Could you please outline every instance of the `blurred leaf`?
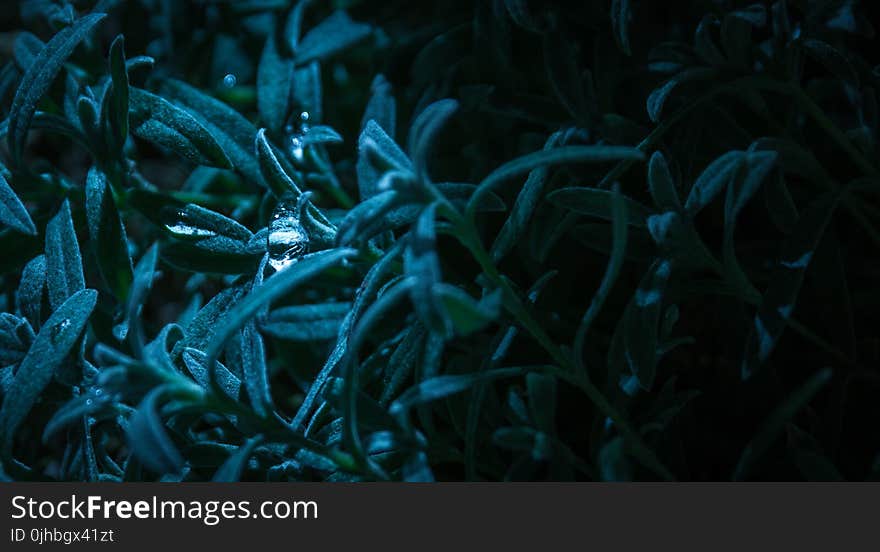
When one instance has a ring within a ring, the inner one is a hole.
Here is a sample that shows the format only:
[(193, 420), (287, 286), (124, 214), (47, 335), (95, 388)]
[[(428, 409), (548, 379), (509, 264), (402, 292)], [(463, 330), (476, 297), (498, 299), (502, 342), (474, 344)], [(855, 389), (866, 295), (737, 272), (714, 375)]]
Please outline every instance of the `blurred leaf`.
[(345, 11), (337, 10), (308, 32), (297, 45), (295, 51), (295, 65), (303, 65), (313, 60), (323, 60), (366, 38), (373, 31), (369, 25), (355, 22), (349, 17)]
[[(518, 195), (510, 215), (499, 232), (490, 250), (493, 259), (496, 263), (509, 252), (523, 236), (544, 191), (548, 171), (546, 167), (539, 167), (530, 171), (526, 180)], [(562, 133), (556, 132), (545, 142), (544, 151), (557, 146), (562, 138)]]
[(831, 45), (821, 40), (813, 38), (806, 38), (801, 43), (806, 53), (812, 57), (830, 72), (842, 80), (854, 86), (859, 87), (859, 79), (858, 74), (853, 66), (843, 54)]
[(630, 375), (626, 378), (621, 377), (621, 387), (629, 394), (633, 394), (635, 385), (646, 391), (652, 389), (656, 376), (656, 367), (658, 359), (658, 334), (663, 301), (667, 285), (671, 275), (671, 267), (668, 261), (657, 259), (640, 283), (633, 298), (626, 309), (617, 331), (622, 331), (625, 350), (625, 359)]
[(396, 129), (396, 102), (391, 92), (392, 88), (391, 85), (383, 75), (379, 74), (374, 77), (371, 86), (371, 95), (366, 107), (362, 118), (361, 127), (362, 132), (366, 127), (367, 123), (372, 120), (383, 129), (386, 134), (393, 139)]
[(712, 162), (700, 175), (691, 189), (685, 204), (685, 209), (690, 216), (694, 216), (714, 199), (734, 177), (741, 166), (745, 161), (746, 153), (739, 151), (730, 151)]
[(159, 474), (172, 474), (180, 472), (183, 468), (185, 460), (172, 442), (164, 428), (158, 412), (158, 401), (169, 391), (169, 387), (159, 386), (150, 391), (140, 404), (129, 422), (127, 430), (128, 442), (132, 452), (145, 467)]
[(2, 174), (0, 174), (0, 222), (19, 232), (26, 234), (33, 235), (37, 235), (37, 230), (27, 210), (10, 186)]
[(129, 81), (124, 50), (124, 35), (118, 35), (111, 45), (109, 57), (109, 67), (112, 85), (111, 100), (113, 108), (109, 111), (110, 119), (110, 126), (116, 149), (121, 151), (128, 137), (129, 127)]
[(557, 395), (557, 382), (555, 377), (547, 374), (530, 373), (525, 376), (529, 399), (528, 404), (531, 417), (537, 428), (546, 433), (553, 435), (556, 431), (556, 424), (555, 420)]
[[(591, 216), (607, 220), (612, 220), (612, 192), (595, 188), (563, 188), (548, 194), (548, 200), (557, 205), (583, 215)], [(622, 196), (626, 205), (627, 221), (630, 225), (643, 228), (647, 228), (647, 218), (652, 215), (651, 210), (635, 200)]]
[(823, 369), (812, 375), (783, 402), (773, 410), (759, 428), (757, 432), (744, 449), (732, 477), (736, 481), (744, 481), (752, 472), (756, 463), (768, 450), (773, 444), (784, 427), (802, 408), (806, 406), (831, 378), (832, 374), (831, 369)]
[(440, 302), (433, 292), (435, 285), (442, 281), (442, 277), (436, 247), (436, 237), (435, 222), (436, 204), (431, 204), (423, 209), (411, 231), (404, 257), (404, 273), (411, 278), (414, 284), (410, 289), (410, 297), (414, 308), (422, 322), (429, 330), (444, 335), (449, 335), (452, 330), (452, 323)]
[(653, 154), (650, 160), (648, 174), (648, 184), (651, 195), (657, 207), (663, 211), (672, 211), (681, 212), (682, 208), (676, 187), (664, 156), (658, 151)]
[(292, 95), (293, 73), (293, 62), (281, 57), (275, 44), (274, 33), (269, 33), (259, 63), (257, 71), (257, 100), (258, 108), (262, 122), (274, 132), (280, 131), (288, 117)]
[(629, 25), (632, 18), (632, 9), (630, 0), (612, 0), (611, 7), (611, 21), (615, 34), (615, 40), (624, 53), (628, 55), (632, 55), (629, 33)]
[(218, 469), (212, 478), (212, 482), (236, 482), (240, 480), (242, 473), (246, 467), (249, 459), (253, 453), (255, 448), (262, 442), (262, 436), (258, 435), (250, 438), (235, 451)]
[(438, 298), (444, 310), (447, 314), (457, 335), (468, 335), (480, 330), (498, 318), (501, 308), (501, 296), (500, 289), (488, 294), (479, 301), (475, 300), (458, 287), (447, 284), (440, 283), (435, 285), (433, 291)]
[(529, 172), (535, 168), (567, 163), (595, 163), (615, 161), (637, 161), (643, 159), (643, 154), (638, 149), (625, 147), (609, 146), (563, 146), (558, 148), (536, 152), (519, 157), (502, 165), (493, 171), (481, 181), (468, 203), (468, 209), (472, 212), (486, 194), (499, 184), (518, 175)]
[(522, 376), (535, 368), (524, 367), (497, 369), (474, 374), (452, 375), (443, 375), (428, 379), (408, 389), (403, 393), (391, 404), (389, 411), (392, 415), (399, 416), (414, 406), (425, 403), (435, 401), (466, 390), (480, 382), (512, 377)]
[(441, 128), (452, 116), (458, 108), (458, 104), (455, 100), (445, 99), (433, 103), (426, 107), (415, 119), (410, 129), (408, 144), (408, 151), (413, 163), (417, 177), (422, 182), (429, 182), (430, 178), (428, 174), (428, 157), (432, 146)]
[(783, 243), (778, 264), (774, 267), (768, 287), (762, 298), (746, 343), (742, 367), (742, 378), (747, 379), (768, 359), (785, 328), (794, 310), (806, 270), (832, 216), (839, 200), (834, 194), (827, 194), (816, 199), (804, 210), (791, 234)]
[(388, 170), (413, 171), (413, 166), (409, 159), (394, 141), (374, 120), (370, 120), (366, 124), (360, 136), (358, 144), (358, 159), (357, 164), (358, 186), (361, 200), (369, 199), (381, 191), (377, 186), (381, 178)]
[(714, 70), (706, 68), (693, 68), (685, 70), (668, 80), (662, 85), (653, 90), (647, 99), (647, 112), (651, 121), (656, 123), (660, 122), (663, 109), (672, 93), (680, 84), (695, 81), (706, 80), (714, 76)]

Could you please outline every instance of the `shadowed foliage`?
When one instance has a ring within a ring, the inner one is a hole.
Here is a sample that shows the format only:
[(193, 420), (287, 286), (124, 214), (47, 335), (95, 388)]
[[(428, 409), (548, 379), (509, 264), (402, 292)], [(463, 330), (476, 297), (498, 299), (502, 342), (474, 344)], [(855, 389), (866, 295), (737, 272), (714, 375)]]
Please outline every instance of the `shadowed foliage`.
[(527, 480), (865, 480), (880, 477), (880, 334), (880, 181), (877, 92), (880, 68), (869, 3), (856, 0), (647, 0), (424, 2), (345, 0), (76, 1), (34, 0), (0, 14), (0, 478), (19, 480), (194, 481)]

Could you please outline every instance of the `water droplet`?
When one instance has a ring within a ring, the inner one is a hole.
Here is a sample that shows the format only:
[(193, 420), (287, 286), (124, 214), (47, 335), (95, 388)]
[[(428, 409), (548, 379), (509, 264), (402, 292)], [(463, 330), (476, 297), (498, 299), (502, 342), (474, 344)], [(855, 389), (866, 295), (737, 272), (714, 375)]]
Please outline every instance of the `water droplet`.
[(224, 75), (223, 82), (224, 86), (228, 88), (233, 88), (236, 84), (237, 80), (235, 75), (231, 73)]
[(303, 111), (300, 115), (300, 119), (302, 122), (306, 122), (310, 119), (310, 115), (308, 111)]
[(294, 158), (298, 161), (303, 161), (303, 142), (302, 135), (296, 134), (291, 136), (289, 140), (290, 147), (290, 151)]
[(98, 388), (96, 389), (95, 389), (94, 393), (96, 396), (100, 396), (102, 393), (102, 389)]
[(64, 331), (69, 327), (71, 323), (69, 319), (65, 318), (52, 327), (51, 332), (51, 340), (54, 342), (58, 340), (61, 336)]
[(166, 229), (179, 237), (202, 238), (212, 237), (218, 234), (212, 230), (199, 227), (191, 220), (191, 216), (185, 210), (173, 209), (168, 210), (163, 208), (162, 217), (170, 222), (165, 223)]
[(275, 270), (279, 271), (295, 262), (309, 250), (309, 237), (299, 218), (295, 203), (287, 201), (281, 201), (272, 214), (268, 229), (267, 240), (267, 248), (269, 255), (268, 262)]
[(86, 400), (86, 404), (89, 405), (91, 405), (93, 401), (90, 398)]

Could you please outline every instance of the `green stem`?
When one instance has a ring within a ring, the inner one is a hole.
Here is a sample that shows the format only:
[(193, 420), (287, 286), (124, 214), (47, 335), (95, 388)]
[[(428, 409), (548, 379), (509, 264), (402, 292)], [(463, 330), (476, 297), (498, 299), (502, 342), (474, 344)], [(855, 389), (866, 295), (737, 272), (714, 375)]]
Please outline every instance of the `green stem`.
[(597, 408), (602, 414), (611, 420), (629, 444), (634, 455), (649, 468), (665, 479), (671, 480), (675, 477), (662, 463), (654, 451), (647, 446), (639, 435), (593, 383), (584, 378), (575, 376), (575, 367), (570, 356), (562, 351), (532, 316), (508, 281), (502, 277), (479, 238), (475, 227), (460, 216), (454, 221), (459, 229), (457, 236), (460, 241), (471, 253), (491, 282), (502, 290), (505, 307), (547, 352), (558, 366), (562, 367), (562, 373), (566, 374), (564, 379), (579, 388)]

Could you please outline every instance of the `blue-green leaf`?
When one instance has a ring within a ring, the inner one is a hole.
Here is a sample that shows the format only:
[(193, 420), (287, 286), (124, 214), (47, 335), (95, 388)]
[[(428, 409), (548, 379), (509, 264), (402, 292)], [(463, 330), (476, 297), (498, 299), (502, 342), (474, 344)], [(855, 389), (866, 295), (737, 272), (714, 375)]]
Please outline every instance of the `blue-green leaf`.
[[(548, 201), (562, 207), (583, 215), (591, 216), (607, 220), (612, 220), (612, 191), (595, 188), (583, 188), (573, 187), (556, 190), (548, 195)], [(647, 228), (647, 219), (653, 214), (651, 210), (640, 203), (625, 196), (622, 196), (626, 205), (627, 222), (630, 225), (642, 228)]]
[(451, 321), (433, 291), (435, 285), (442, 281), (439, 259), (436, 249), (436, 231), (435, 224), (436, 204), (431, 204), (424, 209), (410, 232), (407, 246), (404, 257), (404, 270), (406, 275), (412, 277), (414, 284), (410, 289), (410, 295), (414, 309), (427, 328), (442, 335), (449, 335), (452, 330)]
[[(0, 174), (0, 222), (14, 229), (19, 232), (30, 235), (37, 235), (37, 230), (27, 210), (10, 186), (3, 174)], [(0, 172), (5, 169), (0, 164)]]
[(438, 400), (467, 390), (479, 383), (498, 379), (522, 376), (537, 369), (533, 367), (516, 367), (491, 370), (478, 373), (455, 375), (441, 375), (426, 380), (408, 389), (397, 398), (390, 406), (389, 412), (396, 416), (403, 415), (410, 408), (417, 405)]
[(298, 305), (278, 308), (271, 311), (265, 322), (260, 325), (261, 330), (265, 333), (280, 339), (305, 342), (325, 340), (335, 338), (344, 319), (352, 307), (352, 303), (344, 302)]
[(557, 148), (540, 151), (525, 155), (508, 162), (497, 168), (482, 180), (468, 202), (467, 210), (471, 215), (476, 212), (477, 207), (488, 193), (496, 186), (509, 179), (528, 172), (536, 168), (541, 167), (567, 163), (596, 163), (627, 160), (632, 161), (643, 160), (644, 154), (636, 148), (613, 146), (564, 146)]
[[(625, 355), (626, 362), (631, 374), (630, 379), (637, 383), (643, 390), (651, 390), (655, 379), (658, 356), (658, 333), (664, 295), (671, 273), (671, 265), (667, 260), (657, 260), (643, 279), (626, 310), (622, 321), (624, 333)], [(630, 389), (629, 380), (622, 380), (621, 385), (626, 390)]]
[(228, 340), (262, 308), (329, 268), (356, 254), (356, 250), (341, 248), (318, 252), (304, 256), (297, 262), (267, 279), (234, 307), (228, 314), (224, 323), (214, 334), (207, 349), (209, 370)]
[(744, 481), (751, 473), (755, 464), (767, 451), (773, 444), (786, 425), (802, 408), (806, 406), (831, 378), (832, 374), (831, 369), (823, 369), (812, 375), (783, 402), (773, 410), (743, 451), (732, 476), (733, 481)]
[(859, 86), (859, 80), (858, 73), (850, 62), (840, 51), (829, 44), (821, 40), (813, 38), (803, 39), (801, 44), (805, 51), (818, 62), (824, 66), (827, 70), (842, 80), (845, 81), (858, 88)]
[(18, 310), (30, 323), (35, 330), (40, 329), (43, 294), (47, 278), (47, 263), (45, 255), (39, 255), (27, 263), (24, 268), (16, 295), (16, 303)]
[(629, 32), (629, 25), (632, 18), (632, 9), (630, 0), (612, 0), (611, 9), (611, 21), (615, 39), (618, 45), (625, 54), (630, 55), (632, 54), (631, 50)]
[(369, 199), (381, 191), (378, 185), (383, 175), (390, 170), (405, 171), (413, 171), (413, 166), (409, 159), (394, 141), (376, 121), (368, 120), (359, 138), (357, 167), (358, 185), (361, 200)]
[(694, 216), (714, 199), (736, 175), (745, 159), (745, 152), (739, 151), (731, 151), (724, 154), (711, 163), (700, 175), (691, 189), (685, 204), (685, 209), (690, 216)]
[(649, 190), (656, 205), (661, 211), (681, 211), (682, 207), (675, 184), (664, 156), (658, 151), (653, 154), (649, 162), (648, 177)]
[(321, 122), (323, 113), (322, 109), (323, 105), (322, 87), (320, 65), (317, 61), (313, 61), (304, 67), (298, 67), (294, 72), (294, 80), (293, 91), (294, 97), (300, 108), (309, 114), (309, 120), (313, 122)]
[[(209, 385), (209, 377), (207, 367), (207, 359), (205, 353), (193, 348), (187, 347), (183, 349), (182, 357), (187, 369), (193, 377), (203, 388), (207, 389)], [(240, 379), (219, 362), (216, 367), (218, 383), (227, 395), (231, 398), (237, 400), (239, 396), (240, 384)]]
[(124, 40), (123, 35), (118, 35), (111, 45), (109, 57), (109, 66), (112, 85), (111, 94), (111, 101), (112, 107), (109, 112), (109, 121), (116, 149), (121, 151), (127, 139), (129, 130), (129, 82), (124, 50)]
[(308, 32), (296, 46), (295, 62), (299, 66), (314, 60), (323, 60), (343, 50), (365, 38), (372, 32), (371, 26), (353, 21), (345, 11), (337, 10)]
[(769, 357), (793, 313), (804, 277), (813, 255), (831, 219), (838, 202), (839, 198), (830, 193), (816, 199), (804, 210), (790, 236), (784, 241), (778, 263), (771, 274), (770, 283), (763, 296), (746, 343), (745, 351), (742, 367), (742, 379), (748, 379)]
[(375, 76), (371, 85), (371, 96), (368, 102), (363, 115), (361, 125), (361, 130), (365, 129), (368, 122), (372, 120), (382, 128), (389, 137), (394, 137), (396, 130), (396, 102), (391, 93), (392, 86), (383, 75), (380, 74)]
[(97, 292), (90, 289), (83, 289), (73, 294), (56, 309), (39, 332), (16, 372), (13, 384), (4, 395), (0, 415), (0, 447), (5, 458), (11, 454), (12, 441), (16, 430), (24, 420), (34, 403), (51, 380), (55, 371), (65, 358), (79, 338), (86, 325), (97, 300)]
[(232, 163), (224, 151), (209, 131), (198, 121), (186, 111), (175, 106), (164, 99), (141, 89), (132, 87), (130, 91), (130, 115), (132, 131), (136, 136), (160, 145), (194, 163), (231, 169)]
[(249, 459), (258, 445), (262, 442), (262, 436), (258, 435), (249, 439), (243, 444), (220, 466), (211, 479), (215, 482), (236, 482), (240, 480), (241, 475), (247, 464)]
[(428, 160), (431, 147), (442, 127), (458, 108), (458, 102), (450, 99), (445, 99), (430, 104), (416, 117), (409, 131), (408, 144), (408, 152), (414, 166), (418, 178), (424, 182), (430, 181), (428, 174)]
[(47, 265), (47, 283), (49, 294), (50, 306), (55, 310), (71, 296), (85, 287), (81, 255), (71, 215), (69, 202), (65, 200), (58, 212), (49, 222), (46, 229), (45, 249)]
[(170, 389), (166, 386), (159, 386), (150, 391), (140, 404), (130, 420), (127, 430), (128, 442), (132, 452), (139, 461), (149, 469), (159, 474), (175, 474), (180, 472), (184, 465), (184, 460), (165, 430), (158, 411), (158, 402)]
[(72, 25), (61, 30), (42, 49), (28, 68), (21, 80), (10, 109), (8, 141), (10, 150), (16, 163), (20, 161), (26, 135), (39, 100), (48, 89), (64, 62), (82, 40), (86, 38), (94, 26), (105, 17), (105, 13), (93, 13), (76, 20)]
[(666, 81), (664, 84), (652, 91), (647, 100), (647, 112), (652, 122), (656, 123), (660, 122), (663, 109), (672, 93), (680, 84), (693, 81), (704, 80), (713, 76), (715, 72), (711, 69), (705, 68), (693, 68), (685, 70)]
[(245, 387), (255, 412), (259, 415), (264, 417), (270, 414), (274, 409), (270, 391), (263, 339), (259, 333), (254, 322), (250, 321), (241, 329), (241, 354)]
[(242, 115), (224, 103), (181, 81), (169, 79), (162, 82), (160, 89), (161, 94), (170, 101), (187, 109), (188, 113), (197, 119), (219, 144), (234, 166), (245, 178), (259, 185), (264, 185), (254, 153), (254, 142), (257, 129)]
[(274, 34), (269, 32), (257, 70), (257, 104), (262, 122), (269, 128), (276, 132), (282, 128), (290, 110), (290, 104), (292, 97), (293, 73), (294, 68), (292, 61), (281, 57), (276, 46)]
[(449, 319), (456, 334), (464, 336), (479, 331), (498, 318), (501, 306), (500, 290), (490, 294), (478, 301), (474, 299), (459, 287), (442, 283), (433, 286), (433, 292), (439, 300), (440, 305)]
[(129, 255), (126, 233), (118, 212), (114, 197), (105, 175), (100, 169), (93, 167), (88, 173), (85, 186), (86, 206), (89, 232), (96, 259), (101, 273), (108, 286), (119, 300), (126, 298), (133, 277), (131, 259)]
[(528, 405), (531, 418), (539, 430), (549, 434), (555, 434), (555, 423), (557, 392), (557, 381), (555, 376), (534, 372), (526, 375), (526, 386), (528, 394)]

